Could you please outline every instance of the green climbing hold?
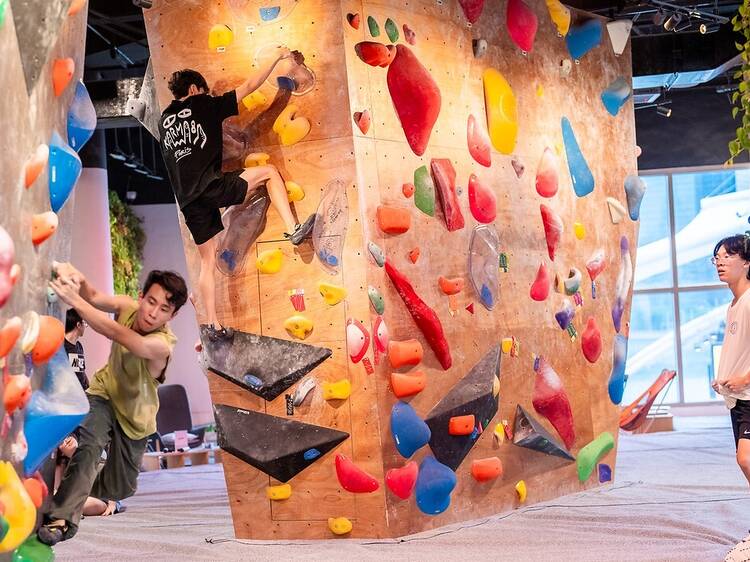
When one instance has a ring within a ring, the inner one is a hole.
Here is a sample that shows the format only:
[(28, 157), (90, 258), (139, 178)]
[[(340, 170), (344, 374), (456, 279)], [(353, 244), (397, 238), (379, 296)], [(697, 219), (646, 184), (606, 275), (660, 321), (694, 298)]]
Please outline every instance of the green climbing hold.
[(386, 33), (391, 43), (397, 42), (399, 38), (399, 33), (398, 28), (394, 21), (390, 18), (388, 18), (384, 25)]
[(7, 4), (8, 4), (8, 0), (0, 0), (0, 27), (2, 27), (4, 23), (5, 19)]
[(383, 315), (385, 307), (385, 303), (384, 299), (382, 295), (377, 288), (372, 286), (368, 286), (368, 294), (369, 298), (374, 310), (376, 311), (378, 315)]
[(577, 468), (579, 480), (582, 482), (586, 481), (591, 475), (599, 460), (614, 447), (614, 436), (609, 432), (603, 432), (594, 440), (582, 448), (579, 452), (577, 459)]
[(8, 520), (2, 515), (0, 515), (0, 542), (4, 539), (8, 532), (10, 526)]
[(434, 216), (435, 210), (435, 187), (431, 175), (426, 166), (422, 166), (414, 171), (414, 181), (415, 191), (414, 198), (415, 206), (424, 213), (429, 216)]
[(12, 562), (54, 562), (55, 558), (54, 552), (51, 547), (40, 542), (35, 534), (28, 537), (14, 552), (12, 558)]
[(372, 16), (368, 16), (367, 21), (368, 26), (371, 37), (378, 37), (380, 34), (380, 29), (378, 24), (376, 20)]

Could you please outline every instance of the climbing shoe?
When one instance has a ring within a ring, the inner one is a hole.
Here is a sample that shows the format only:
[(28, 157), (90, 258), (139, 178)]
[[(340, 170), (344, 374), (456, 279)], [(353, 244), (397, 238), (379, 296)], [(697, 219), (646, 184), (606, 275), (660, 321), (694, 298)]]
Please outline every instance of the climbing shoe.
[(293, 245), (299, 245), (307, 238), (311, 235), (315, 222), (316, 215), (313, 213), (308, 217), (304, 223), (296, 225), (293, 234), (285, 233), (284, 236), (290, 240)]

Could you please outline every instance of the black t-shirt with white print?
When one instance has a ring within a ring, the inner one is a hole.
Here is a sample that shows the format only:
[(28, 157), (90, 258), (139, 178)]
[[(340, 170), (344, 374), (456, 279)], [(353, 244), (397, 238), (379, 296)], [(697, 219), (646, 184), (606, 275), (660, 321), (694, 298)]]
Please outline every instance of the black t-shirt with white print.
[(161, 149), (175, 196), (181, 209), (185, 207), (203, 193), (209, 184), (221, 177), (222, 151), (222, 122), (227, 118), (238, 114), (237, 94), (233, 90), (220, 96), (212, 96), (205, 94), (191, 96), (182, 101), (174, 100), (162, 113), (159, 125)]
[(83, 346), (79, 340), (75, 344), (70, 342), (65, 338), (64, 343), (65, 349), (68, 356), (69, 364), (74, 371), (80, 383), (84, 390), (88, 389), (89, 383), (85, 371), (85, 362)]

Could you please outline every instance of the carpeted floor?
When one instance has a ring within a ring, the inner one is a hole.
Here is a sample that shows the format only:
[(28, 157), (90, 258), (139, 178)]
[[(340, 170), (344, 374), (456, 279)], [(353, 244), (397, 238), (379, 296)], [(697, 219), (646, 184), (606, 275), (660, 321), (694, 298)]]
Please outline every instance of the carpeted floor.
[(681, 418), (676, 432), (621, 437), (619, 452), (617, 478), (613, 486), (569, 496), (500, 515), (407, 537), (403, 542), (384, 540), (379, 541), (255, 542), (234, 540), (221, 465), (212, 465), (141, 474), (139, 492), (127, 501), (128, 511), (109, 518), (91, 518), (83, 521), (77, 537), (56, 547), (57, 561), (108, 560), (190, 561), (197, 560), (390, 560), (482, 560), (524, 562), (601, 562), (618, 561), (701, 562), (720, 561), (737, 542), (746, 536), (750, 527), (750, 490), (734, 461), (734, 446), (727, 417)]

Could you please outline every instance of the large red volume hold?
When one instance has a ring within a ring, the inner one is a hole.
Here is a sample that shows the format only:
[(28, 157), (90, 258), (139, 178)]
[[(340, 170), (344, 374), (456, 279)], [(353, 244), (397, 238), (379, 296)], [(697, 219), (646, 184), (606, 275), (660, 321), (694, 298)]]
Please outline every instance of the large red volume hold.
[(473, 24), (477, 21), (481, 14), (484, 6), (485, 0), (459, 0), (459, 3), (468, 21)]
[(549, 258), (554, 261), (556, 249), (560, 242), (563, 230), (563, 224), (561, 218), (551, 208), (544, 204), (540, 204), (540, 208), (545, 234)]
[(523, 51), (531, 53), (538, 25), (536, 14), (521, 0), (508, 0), (507, 4), (506, 17), (507, 26), (509, 34), (514, 43)]
[(589, 316), (586, 327), (582, 335), (581, 344), (583, 353), (586, 359), (591, 363), (595, 363), (601, 355), (602, 349), (602, 339), (599, 329), (593, 316)]
[(378, 481), (366, 472), (355, 465), (350, 459), (343, 455), (337, 454), (335, 460), (336, 471), (339, 482), (344, 489), (350, 492), (357, 493), (368, 493), (376, 491), (379, 487)]
[(425, 152), (431, 132), (440, 112), (441, 104), (441, 96), (439, 88), (428, 71), (419, 61), (409, 48), (401, 44), (397, 44), (395, 57), (388, 67), (387, 82), (390, 94), (408, 143), (415, 154), (420, 156)]
[(438, 198), (443, 212), (444, 218), (448, 231), (454, 231), (464, 228), (464, 218), (462, 214), (456, 193), (456, 172), (450, 160), (446, 159), (431, 159), (431, 170), (435, 185), (438, 187)]
[(444, 370), (448, 370), (452, 364), (452, 359), (449, 347), (440, 320), (434, 311), (418, 296), (407, 278), (401, 273), (386, 258), (385, 265), (385, 270), (414, 320), (417, 325), (422, 332)]
[(532, 405), (537, 412), (547, 418), (557, 431), (567, 448), (571, 449), (575, 441), (575, 431), (571, 407), (567, 394), (560, 378), (543, 357), (537, 357), (536, 374), (532, 400)]

